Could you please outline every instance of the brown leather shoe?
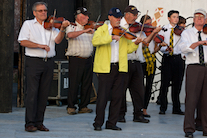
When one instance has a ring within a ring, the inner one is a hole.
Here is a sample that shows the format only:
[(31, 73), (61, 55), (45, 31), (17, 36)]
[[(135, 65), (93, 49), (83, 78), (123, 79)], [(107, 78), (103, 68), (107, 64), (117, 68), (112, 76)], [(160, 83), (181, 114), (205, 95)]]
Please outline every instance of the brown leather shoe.
[(77, 114), (75, 110), (75, 108), (67, 108), (67, 112), (68, 114), (73, 115)]
[(86, 107), (82, 108), (82, 109), (77, 112), (79, 113), (89, 113), (93, 112), (93, 110)]
[(31, 126), (27, 126), (26, 128), (25, 126), (25, 131), (29, 132), (33, 132), (37, 131), (37, 127)]
[(37, 125), (37, 129), (41, 131), (49, 131), (48, 127), (47, 129), (43, 124), (38, 126)]

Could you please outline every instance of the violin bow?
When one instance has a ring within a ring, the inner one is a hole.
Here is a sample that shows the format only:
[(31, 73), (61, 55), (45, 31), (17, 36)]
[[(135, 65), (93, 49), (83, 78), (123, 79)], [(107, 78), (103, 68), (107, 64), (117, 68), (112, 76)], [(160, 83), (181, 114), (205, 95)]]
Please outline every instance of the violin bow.
[(96, 27), (99, 20), (101, 16), (101, 14), (100, 14), (97, 19), (94, 27), (95, 30), (95, 26)]
[[(50, 31), (50, 35), (48, 43), (48, 47), (49, 46), (51, 38), (52, 30), (52, 29), (54, 25), (54, 21), (56, 14), (56, 8), (54, 11), (53, 18), (52, 27)], [(46, 63), (47, 61), (48, 55), (48, 51), (44, 60)]]
[(173, 47), (174, 48), (178, 43), (181, 39), (181, 36), (179, 39)]
[(140, 38), (142, 33), (144, 26), (144, 24), (146, 20), (146, 18), (148, 14), (148, 9), (147, 12), (144, 18), (144, 19), (140, 33)]

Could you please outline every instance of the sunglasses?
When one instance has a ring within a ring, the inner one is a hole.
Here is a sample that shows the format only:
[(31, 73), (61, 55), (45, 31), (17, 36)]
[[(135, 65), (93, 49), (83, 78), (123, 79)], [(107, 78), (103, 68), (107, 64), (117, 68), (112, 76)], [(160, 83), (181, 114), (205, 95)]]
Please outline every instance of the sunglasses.
[(49, 11), (45, 9), (46, 10), (36, 10), (34, 11), (42, 13), (44, 11), (45, 12)]

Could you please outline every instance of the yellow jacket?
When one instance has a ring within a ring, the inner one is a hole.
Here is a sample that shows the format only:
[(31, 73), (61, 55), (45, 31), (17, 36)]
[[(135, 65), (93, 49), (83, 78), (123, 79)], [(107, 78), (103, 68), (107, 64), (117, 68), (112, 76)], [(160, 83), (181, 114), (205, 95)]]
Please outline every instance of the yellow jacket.
[[(112, 42), (112, 37), (113, 36), (109, 35), (108, 26), (107, 24), (104, 24), (95, 31), (92, 41), (93, 46), (96, 47), (96, 50), (94, 62), (94, 66), (93, 71), (97, 73), (110, 73), (111, 57), (111, 47), (110, 43)], [(120, 41), (119, 42), (119, 72), (128, 72), (128, 62), (127, 55), (128, 53), (132, 53), (134, 51), (138, 48), (138, 45), (135, 45), (132, 41), (125, 38), (126, 37), (121, 37)]]

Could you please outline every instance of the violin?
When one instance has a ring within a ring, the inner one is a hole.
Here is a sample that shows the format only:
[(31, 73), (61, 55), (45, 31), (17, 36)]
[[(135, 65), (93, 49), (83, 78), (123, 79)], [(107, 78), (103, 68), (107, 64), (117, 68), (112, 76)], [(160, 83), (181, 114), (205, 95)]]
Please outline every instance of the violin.
[(124, 36), (126, 38), (130, 40), (136, 39), (138, 37), (132, 33), (127, 31), (121, 27), (114, 27), (112, 33), (114, 35), (120, 36)]
[(49, 30), (53, 27), (60, 29), (63, 21), (66, 19), (62, 17), (55, 18), (57, 17), (53, 18), (52, 14), (51, 16), (50, 16), (45, 20), (44, 24), (44, 28), (47, 30)]
[(155, 38), (154, 39), (155, 42), (158, 43), (162, 43), (164, 40), (164, 36), (157, 34)]
[[(124, 28), (120, 27), (114, 27), (112, 33), (112, 35), (123, 36), (127, 39), (132, 40), (137, 38), (138, 37), (134, 34), (125, 30)], [(147, 46), (150, 44), (143, 41), (142, 42), (143, 44)]]
[[(161, 35), (156, 35), (155, 39), (154, 40), (155, 40), (155, 42), (157, 42), (157, 43), (162, 43), (164, 41), (164, 36)], [(167, 45), (167, 48), (169, 52), (172, 51), (172, 48)], [(156, 40), (155, 39), (156, 39)]]
[(88, 29), (89, 28), (97, 30), (97, 28), (103, 25), (104, 23), (104, 21), (100, 21), (96, 23), (97, 22), (92, 21), (88, 21), (88, 22), (84, 27), (84, 29)]
[[(143, 25), (139, 23), (135, 22), (134, 24), (129, 27), (129, 31), (135, 33), (139, 33), (137, 32), (141, 31), (141, 29)], [(146, 33), (150, 33), (157, 27), (155, 27), (150, 24), (144, 24), (143, 32), (144, 31)], [(163, 31), (167, 31), (167, 29), (166, 28), (162, 28)]]
[(207, 34), (207, 25), (206, 23), (203, 27), (203, 33), (206, 34)]
[(178, 26), (178, 24), (174, 29), (174, 33), (179, 36), (181, 36), (181, 33), (186, 29), (182, 26)]
[(77, 24), (72, 22), (70, 22), (70, 25), (75, 26), (77, 26)]

